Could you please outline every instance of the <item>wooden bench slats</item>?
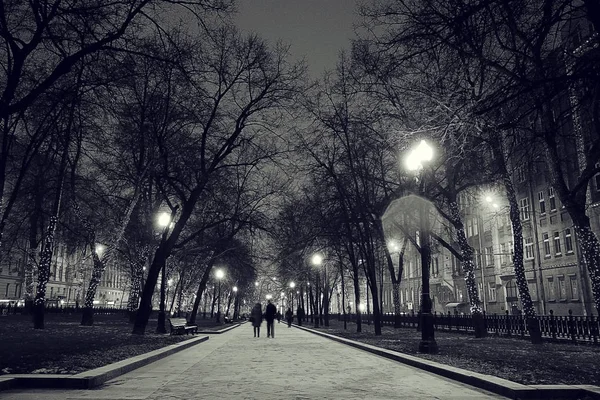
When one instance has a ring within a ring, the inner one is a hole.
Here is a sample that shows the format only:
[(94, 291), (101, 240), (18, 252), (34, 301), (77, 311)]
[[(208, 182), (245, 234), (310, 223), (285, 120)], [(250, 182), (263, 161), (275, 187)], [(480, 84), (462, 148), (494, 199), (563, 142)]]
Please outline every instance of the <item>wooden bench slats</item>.
[(187, 320), (184, 318), (170, 318), (169, 321), (171, 328), (171, 335), (174, 334), (192, 333), (193, 334), (197, 333), (197, 325), (187, 325)]

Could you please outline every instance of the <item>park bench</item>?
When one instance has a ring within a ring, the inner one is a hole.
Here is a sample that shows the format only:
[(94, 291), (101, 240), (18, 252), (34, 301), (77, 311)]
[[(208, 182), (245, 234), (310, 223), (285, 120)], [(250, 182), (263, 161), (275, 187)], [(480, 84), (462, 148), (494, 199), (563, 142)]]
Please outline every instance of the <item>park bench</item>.
[(191, 334), (197, 333), (198, 327), (195, 325), (188, 325), (186, 318), (169, 318), (170, 328), (170, 335), (177, 334), (181, 334), (186, 333), (184, 334), (193, 333)]

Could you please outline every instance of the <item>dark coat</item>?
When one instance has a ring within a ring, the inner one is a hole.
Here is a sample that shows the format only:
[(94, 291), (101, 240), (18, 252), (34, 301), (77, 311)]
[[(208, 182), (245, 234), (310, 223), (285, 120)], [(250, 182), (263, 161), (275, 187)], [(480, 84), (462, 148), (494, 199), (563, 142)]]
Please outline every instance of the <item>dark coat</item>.
[(275, 305), (271, 303), (269, 303), (266, 308), (265, 314), (265, 318), (268, 322), (272, 322), (274, 320), (277, 313), (277, 310)]

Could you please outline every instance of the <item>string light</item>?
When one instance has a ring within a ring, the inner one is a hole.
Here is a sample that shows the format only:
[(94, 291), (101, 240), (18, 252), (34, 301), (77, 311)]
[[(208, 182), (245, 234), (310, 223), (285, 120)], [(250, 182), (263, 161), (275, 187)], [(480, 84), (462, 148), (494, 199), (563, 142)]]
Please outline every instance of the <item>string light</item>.
[(587, 265), (596, 307), (596, 310), (600, 310), (600, 275), (598, 272), (598, 262), (600, 259), (600, 245), (596, 237), (589, 226), (583, 226), (575, 225), (574, 229), (579, 240), (584, 259)]
[(463, 270), (465, 271), (465, 281), (470, 303), (470, 309), (472, 314), (478, 314), (482, 313), (481, 304), (478, 293), (476, 280), (475, 280), (473, 256), (474, 251), (467, 240), (457, 201), (452, 201), (449, 206), (451, 216), (456, 229), (457, 238), (461, 250)]
[(522, 225), (520, 219), (519, 207), (517, 203), (513, 185), (509, 176), (505, 176), (504, 181), (510, 208), (510, 218), (512, 223), (514, 243), (513, 246), (513, 266), (519, 295), (525, 316), (529, 318), (536, 317), (536, 312), (531, 297), (525, 273), (524, 263), (524, 259)]
[(53, 249), (54, 237), (54, 233), (58, 219), (56, 216), (51, 216), (49, 222), (40, 261), (38, 272), (38, 282), (36, 296), (34, 302), (35, 306), (43, 306), (48, 282), (50, 277), (50, 272)]

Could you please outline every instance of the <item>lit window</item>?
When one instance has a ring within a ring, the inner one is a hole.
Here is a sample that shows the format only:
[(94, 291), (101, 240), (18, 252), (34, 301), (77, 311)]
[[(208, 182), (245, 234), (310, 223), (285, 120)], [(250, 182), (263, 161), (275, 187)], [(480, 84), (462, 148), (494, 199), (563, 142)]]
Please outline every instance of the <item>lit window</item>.
[(532, 259), (534, 258), (533, 247), (533, 239), (530, 237), (524, 239), (524, 247), (525, 259)]
[(542, 236), (543, 237), (544, 251), (545, 257), (550, 257), (551, 253), (550, 246), (549, 237), (548, 233), (543, 233)]
[(518, 298), (518, 294), (517, 287), (514, 281), (512, 280), (511, 280), (507, 282), (506, 287), (506, 294), (507, 300), (511, 300), (516, 299)]
[(554, 242), (555, 254), (557, 255), (561, 255), (562, 253), (561, 249), (560, 234), (559, 232), (554, 232)]
[(573, 252), (572, 236), (571, 231), (570, 229), (566, 229), (565, 232), (565, 249), (567, 254), (572, 254)]
[(496, 301), (496, 288), (495, 283), (488, 283), (488, 297), (490, 302)]
[(554, 190), (551, 186), (548, 190), (548, 194), (550, 206), (550, 211), (555, 211), (556, 209), (556, 201), (554, 193)]
[(546, 207), (545, 203), (544, 192), (542, 191), (538, 193), (538, 197), (539, 203), (540, 213), (543, 214), (546, 212)]
[(493, 266), (494, 264), (493, 250), (493, 246), (490, 246), (486, 248), (486, 264), (489, 266)]
[(524, 221), (529, 220), (529, 206), (528, 199), (526, 198), (524, 198), (520, 200), (520, 204), (521, 220)]

